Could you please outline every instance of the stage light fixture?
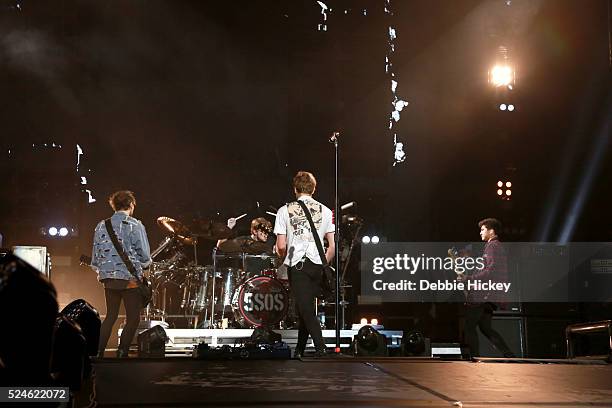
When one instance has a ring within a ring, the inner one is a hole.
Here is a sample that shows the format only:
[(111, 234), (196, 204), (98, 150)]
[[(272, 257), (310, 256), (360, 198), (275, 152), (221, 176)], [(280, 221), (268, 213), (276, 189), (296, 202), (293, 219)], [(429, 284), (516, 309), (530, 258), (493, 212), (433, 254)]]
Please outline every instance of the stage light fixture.
[(513, 106), (515, 105), (509, 104), (507, 108), (510, 112), (514, 111), (515, 107)]
[(371, 318), (370, 324), (374, 326), (380, 325), (379, 324), (378, 320), (377, 318), (373, 318), (372, 320)]
[(90, 373), (90, 368), (87, 363), (87, 342), (79, 325), (61, 313), (56, 320), (51, 363), (51, 372), (53, 377), (57, 383), (63, 386), (67, 386), (75, 390), (79, 390), (84, 380)]
[(512, 183), (509, 181), (507, 182), (506, 183), (506, 187), (508, 188), (512, 187)]
[(40, 271), (14, 254), (10, 253), (0, 258), (0, 326), (2, 330), (0, 337), (0, 358), (4, 367), (0, 375), (3, 386), (14, 385), (43, 385), (52, 384), (49, 369), (49, 363), (52, 355), (55, 324), (58, 313), (57, 294), (51, 282), (46, 279)]
[(403, 356), (427, 356), (427, 341), (424, 335), (420, 331), (416, 330), (412, 330), (404, 334), (401, 345), (402, 351)]
[(367, 322), (367, 318), (361, 318), (360, 320), (360, 324), (363, 325), (367, 325), (368, 321)]
[(512, 195), (512, 191), (509, 189), (507, 190), (505, 191), (507, 192), (505, 192), (507, 196), (511, 196)]
[(378, 244), (380, 242), (380, 238), (377, 236), (372, 236), (371, 239), (371, 243), (374, 244)]
[(497, 186), (499, 187), (503, 187), (503, 183), (504, 184), (501, 180), (497, 182)]
[(78, 230), (67, 226), (53, 226), (49, 227), (41, 227), (40, 231), (41, 235), (53, 237), (63, 238), (71, 236), (78, 236)]
[(139, 357), (165, 357), (165, 345), (168, 340), (167, 334), (161, 325), (157, 325), (140, 333), (137, 338), (138, 348), (138, 353)]
[(60, 314), (65, 316), (72, 321), (78, 324), (86, 341), (88, 355), (93, 356), (97, 355), (101, 324), (101, 321), (99, 313), (93, 306), (83, 299), (77, 299), (68, 304), (61, 312)]
[(367, 244), (369, 244), (371, 242), (371, 238), (368, 236), (363, 236), (362, 239), (362, 243)]
[(492, 85), (496, 87), (506, 86), (512, 85), (514, 81), (514, 70), (511, 66), (507, 65), (496, 65), (489, 71), (489, 81)]
[(497, 191), (497, 195), (501, 196), (503, 195), (503, 191), (502, 189), (498, 189)]
[(360, 328), (357, 334), (354, 338), (353, 343), (354, 353), (359, 356), (388, 356), (387, 341), (386, 336), (380, 333), (370, 325), (367, 325)]
[(505, 111), (507, 108), (506, 104), (503, 104), (503, 103), (499, 105), (499, 109), (502, 111)]

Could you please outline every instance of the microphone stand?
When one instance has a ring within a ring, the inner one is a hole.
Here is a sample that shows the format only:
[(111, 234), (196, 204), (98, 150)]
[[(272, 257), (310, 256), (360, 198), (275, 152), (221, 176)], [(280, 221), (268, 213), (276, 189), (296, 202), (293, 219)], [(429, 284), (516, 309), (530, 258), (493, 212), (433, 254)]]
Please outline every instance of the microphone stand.
[(336, 281), (335, 290), (335, 338), (336, 342), (335, 353), (339, 354), (341, 352), (340, 345), (340, 261), (339, 252), (340, 232), (339, 225), (341, 221), (341, 218), (339, 206), (339, 197), (338, 190), (339, 180), (338, 176), (339, 158), (339, 153), (338, 134), (337, 132), (332, 135), (331, 141), (334, 145), (335, 155), (335, 205), (334, 209), (335, 221), (335, 268)]

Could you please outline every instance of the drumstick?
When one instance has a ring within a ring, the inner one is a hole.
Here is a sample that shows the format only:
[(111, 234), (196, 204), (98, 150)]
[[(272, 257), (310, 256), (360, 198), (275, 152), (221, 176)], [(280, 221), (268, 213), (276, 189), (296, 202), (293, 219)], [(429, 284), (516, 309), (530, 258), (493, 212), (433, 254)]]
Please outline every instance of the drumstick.
[(236, 222), (237, 221), (246, 216), (248, 214), (246, 213), (243, 214), (237, 217), (235, 217)]
[(276, 217), (276, 214), (269, 211), (266, 211), (266, 214)]

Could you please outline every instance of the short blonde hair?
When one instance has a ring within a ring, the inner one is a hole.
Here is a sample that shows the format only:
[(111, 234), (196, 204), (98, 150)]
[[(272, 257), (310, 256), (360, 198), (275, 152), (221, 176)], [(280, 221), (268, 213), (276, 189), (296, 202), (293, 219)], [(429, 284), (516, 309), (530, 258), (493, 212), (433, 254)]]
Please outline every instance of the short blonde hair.
[(317, 182), (313, 174), (309, 172), (304, 171), (300, 171), (293, 177), (293, 187), (297, 193), (303, 193), (312, 195), (315, 191)]

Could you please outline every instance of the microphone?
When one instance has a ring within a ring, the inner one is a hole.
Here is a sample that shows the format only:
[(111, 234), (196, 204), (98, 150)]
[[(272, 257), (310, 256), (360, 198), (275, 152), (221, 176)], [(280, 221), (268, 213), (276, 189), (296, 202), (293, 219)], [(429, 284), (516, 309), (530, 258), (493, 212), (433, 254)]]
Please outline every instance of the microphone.
[(331, 143), (337, 143), (340, 132), (334, 131), (331, 136), (328, 140)]

